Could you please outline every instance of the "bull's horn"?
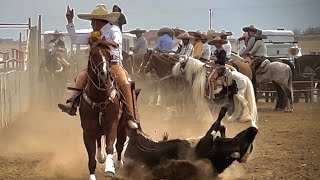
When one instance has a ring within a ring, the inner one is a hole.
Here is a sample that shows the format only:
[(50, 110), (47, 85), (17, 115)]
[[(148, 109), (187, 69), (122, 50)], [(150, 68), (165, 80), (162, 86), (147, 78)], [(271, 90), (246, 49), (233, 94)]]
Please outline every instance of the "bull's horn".
[(63, 71), (63, 67), (62, 65), (60, 69), (55, 71), (57, 73), (62, 72)]

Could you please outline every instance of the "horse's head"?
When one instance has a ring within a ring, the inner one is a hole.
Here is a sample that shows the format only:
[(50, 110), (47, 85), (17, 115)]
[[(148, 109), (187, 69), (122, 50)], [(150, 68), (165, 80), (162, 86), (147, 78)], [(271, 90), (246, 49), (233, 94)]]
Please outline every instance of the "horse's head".
[(146, 54), (145, 53), (144, 58), (140, 65), (138, 73), (144, 74), (149, 72), (151, 71), (146, 72), (146, 67), (152, 58), (151, 59), (153, 52), (153, 50), (148, 50)]
[(99, 87), (106, 84), (111, 77), (109, 72), (110, 64), (112, 58), (111, 56), (110, 49), (106, 46), (95, 43), (93, 43), (90, 47), (89, 57), (88, 66), (88, 73), (91, 79), (93, 79), (97, 78), (99, 85)]

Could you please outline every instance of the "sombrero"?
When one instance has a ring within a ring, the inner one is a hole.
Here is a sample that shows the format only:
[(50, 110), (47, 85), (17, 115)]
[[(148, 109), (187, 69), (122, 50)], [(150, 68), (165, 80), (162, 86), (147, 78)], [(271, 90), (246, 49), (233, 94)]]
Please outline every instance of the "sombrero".
[(106, 20), (112, 23), (116, 21), (117, 21), (120, 16), (121, 13), (117, 12), (111, 12), (109, 13), (107, 9), (106, 5), (102, 4), (98, 4), (94, 10), (91, 13), (87, 14), (89, 13), (77, 14), (78, 18), (85, 20), (99, 19), (100, 20)]
[(202, 36), (201, 39), (207, 39), (205, 40), (211, 39), (209, 40), (213, 39), (207, 36), (207, 32), (202, 32)]
[(234, 34), (230, 31), (228, 31), (228, 32), (224, 30), (223, 29), (220, 33), (222, 34), (219, 36), (231, 36)]
[(188, 40), (193, 39), (195, 38), (188, 33), (189, 32), (185, 32), (181, 34), (176, 38), (179, 39), (190, 39)]
[(159, 29), (158, 34), (159, 37), (165, 34), (167, 34), (171, 37), (175, 36), (174, 35), (174, 33), (173, 29), (172, 29), (168, 27), (161, 27), (163, 28)]
[(207, 37), (209, 37), (213, 38), (217, 36), (221, 36), (221, 33), (219, 32), (214, 31), (216, 30), (208, 30), (207, 33)]
[(52, 35), (57, 36), (62, 36), (63, 34), (63, 33), (57, 30), (55, 30)]
[(175, 32), (173, 33), (179, 33), (180, 34), (185, 32), (185, 31), (181, 29), (176, 27), (177, 28), (173, 28), (171, 29)]
[(250, 25), (250, 26), (243, 27), (242, 29), (244, 32), (248, 32), (251, 31), (256, 32), (258, 30), (254, 25)]
[(144, 33), (147, 31), (139, 28), (137, 28), (134, 30), (129, 31), (130, 34), (137, 34)]
[(193, 36), (195, 37), (196, 36), (200, 36), (201, 39), (207, 37), (203, 35), (200, 30), (196, 30), (198, 31), (189, 31), (188, 33)]
[(221, 44), (225, 44), (229, 41), (223, 39), (222, 40), (220, 36), (216, 36), (216, 37), (208, 42), (209, 45), (214, 45), (218, 43)]
[(266, 36), (262, 34), (262, 30), (257, 30), (256, 35), (255, 33), (254, 37), (263, 39), (267, 39), (267, 36)]

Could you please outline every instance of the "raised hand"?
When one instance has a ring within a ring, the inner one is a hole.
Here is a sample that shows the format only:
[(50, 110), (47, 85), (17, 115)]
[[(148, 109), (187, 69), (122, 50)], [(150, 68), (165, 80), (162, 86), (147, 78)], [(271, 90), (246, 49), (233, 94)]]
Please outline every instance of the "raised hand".
[(74, 10), (72, 9), (70, 9), (69, 4), (67, 7), (66, 16), (68, 23), (73, 23), (74, 14)]

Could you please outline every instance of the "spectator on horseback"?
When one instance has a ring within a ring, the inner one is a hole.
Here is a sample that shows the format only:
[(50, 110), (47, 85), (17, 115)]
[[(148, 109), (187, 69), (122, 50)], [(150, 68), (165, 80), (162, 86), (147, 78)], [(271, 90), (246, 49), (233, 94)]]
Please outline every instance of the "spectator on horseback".
[(206, 63), (210, 60), (211, 52), (211, 48), (209, 44), (208, 45), (208, 40), (207, 33), (204, 32), (203, 34), (202, 32), (201, 41), (203, 44), (203, 46), (200, 58), (199, 60), (205, 63)]
[(232, 47), (230, 41), (228, 40), (228, 36), (232, 36), (233, 33), (229, 31), (230, 32), (226, 32), (225, 30), (222, 30), (221, 33), (220, 37), (222, 37), (220, 38), (227, 41), (227, 43), (222, 45), (224, 49), (226, 52), (226, 63), (229, 63), (229, 61), (231, 58)]
[(166, 27), (162, 27), (158, 32), (158, 37), (159, 37), (155, 48), (154, 50), (160, 53), (171, 53), (172, 51), (173, 45), (173, 41), (174, 31), (170, 28)]
[(127, 22), (125, 15), (122, 13), (122, 9), (117, 5), (114, 5), (113, 8), (113, 12), (119, 12), (120, 14), (120, 16), (113, 24), (119, 27), (122, 33), (122, 26), (128, 23)]
[(202, 51), (203, 45), (202, 40), (201, 42), (201, 37), (203, 36), (199, 30), (195, 32), (189, 32), (189, 34), (193, 36), (195, 39), (194, 45), (194, 49), (193, 58), (198, 59), (200, 59)]
[(241, 50), (240, 52), (240, 56), (244, 57), (248, 56), (247, 55), (252, 49), (255, 43), (255, 39), (254, 35), (255, 35), (258, 29), (255, 27), (253, 26), (255, 25), (251, 25), (247, 27), (243, 27), (243, 31), (248, 33), (249, 39), (248, 37), (248, 42), (245, 49)]
[(256, 40), (254, 45), (250, 52), (249, 51), (248, 56), (252, 57), (253, 61), (252, 62), (253, 67), (255, 68), (255, 64), (256, 64), (258, 60), (261, 61), (265, 60), (265, 58), (267, 55), (267, 50), (265, 42), (262, 40), (267, 38), (268, 37), (262, 34), (262, 30), (258, 30), (256, 34), (254, 35), (255, 39)]
[[(93, 32), (88, 34), (76, 34), (73, 22), (74, 12), (68, 8), (66, 14), (66, 16), (68, 23), (66, 27), (70, 36), (71, 42), (75, 44), (87, 44), (98, 43), (103, 46), (107, 46), (110, 48), (110, 52), (113, 58), (111, 61), (110, 68), (111, 74), (115, 80), (117, 85), (124, 97), (124, 106), (125, 110), (128, 114), (127, 122), (129, 127), (133, 129), (139, 128), (134, 117), (134, 113), (133, 96), (131, 88), (131, 84), (129, 83), (128, 78), (125, 71), (122, 67), (122, 34), (119, 27), (112, 24), (114, 22), (119, 18), (120, 14), (119, 12), (108, 12), (106, 5), (102, 4), (98, 4), (92, 13), (81, 14), (77, 14), (79, 18), (85, 20), (90, 20), (92, 26)], [(76, 115), (77, 107), (78, 103), (76, 101), (77, 97), (79, 97), (79, 92), (74, 90), (73, 96), (68, 100), (66, 104), (59, 104), (58, 106), (62, 111), (67, 113), (72, 116)], [(75, 88), (81, 91), (86, 87), (88, 78), (86, 71), (81, 71), (83, 72), (79, 73), (76, 79)], [(97, 39), (96, 42), (92, 42), (94, 38)]]
[[(212, 99), (212, 91), (217, 89), (217, 86), (216, 81), (218, 77), (225, 76), (225, 72), (226, 56), (226, 52), (223, 47), (224, 44), (227, 44), (227, 40), (221, 39), (221, 37), (220, 36), (216, 36), (214, 39), (208, 42), (209, 45), (214, 45), (216, 48), (214, 55), (215, 57), (211, 58), (215, 61), (213, 62), (212, 63), (212, 71), (208, 78), (209, 91), (208, 98), (208, 99)], [(225, 83), (224, 78), (222, 78), (220, 82), (222, 83), (219, 83), (223, 86), (226, 86), (226, 81)]]
[(143, 30), (139, 28), (136, 29), (129, 32), (131, 34), (135, 34), (137, 38), (135, 44), (135, 46), (130, 48), (130, 49), (134, 54), (138, 54), (140, 53), (144, 54), (147, 53), (148, 48), (148, 44), (146, 39), (143, 34), (144, 32), (145, 34), (146, 30)]
[(178, 39), (182, 40), (183, 44), (182, 45), (181, 50), (179, 54), (180, 55), (190, 57), (194, 56), (193, 55), (193, 46), (190, 42), (191, 39), (194, 39), (194, 37), (193, 37), (187, 32), (184, 33), (179, 35), (177, 38)]
[(174, 36), (175, 38), (173, 40), (173, 46), (172, 51), (177, 54), (179, 54), (181, 50), (183, 43), (181, 39), (178, 39), (178, 36), (183, 33), (185, 32), (185, 31), (178, 28), (173, 28), (174, 34), (175, 34)]

